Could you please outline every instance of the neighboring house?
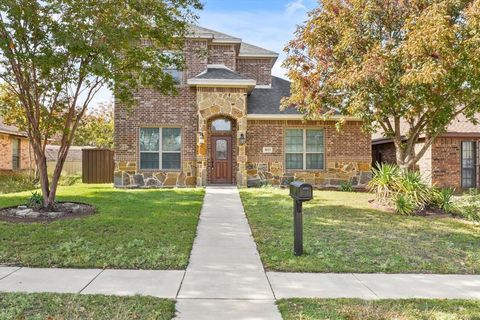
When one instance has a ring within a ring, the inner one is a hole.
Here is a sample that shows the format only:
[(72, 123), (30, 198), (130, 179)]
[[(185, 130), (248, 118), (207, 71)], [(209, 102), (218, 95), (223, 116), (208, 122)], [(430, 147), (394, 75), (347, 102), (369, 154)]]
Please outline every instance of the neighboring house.
[(306, 181), (318, 187), (332, 187), (340, 185), (342, 181), (350, 181), (356, 186), (363, 186), (370, 177), (371, 155), (371, 137), (361, 132), (361, 120), (347, 118), (342, 131), (338, 132), (335, 127), (338, 117), (320, 121), (303, 121), (303, 116), (293, 109), (280, 111), (280, 99), (290, 94), (290, 82), (271, 75), (271, 70), (278, 57), (277, 53), (246, 43), (239, 39), (216, 31), (194, 26), (186, 41), (184, 52), (187, 67), (185, 71), (167, 70), (177, 79), (179, 92), (177, 96), (165, 96), (145, 87), (134, 93), (139, 105), (131, 112), (117, 100), (115, 104), (115, 186), (121, 187), (156, 186), (168, 187), (177, 186), (202, 186), (212, 184), (232, 184), (240, 186), (252, 186), (267, 183), (275, 185), (285, 185), (294, 179)]
[[(71, 146), (68, 153), (62, 169), (62, 175), (73, 175), (82, 173), (82, 149), (91, 147)], [(58, 158), (59, 146), (55, 145), (47, 145), (46, 150), (47, 166), (47, 170), (49, 174), (53, 174)]]
[(32, 169), (33, 162), (33, 154), (30, 152), (29, 141), (26, 133), (21, 131), (16, 127), (5, 124), (2, 117), (0, 117), (0, 171), (16, 171)]
[[(470, 122), (463, 116), (458, 116), (448, 127), (446, 132), (438, 137), (417, 164), (417, 166), (428, 183), (434, 185), (441, 187), (453, 187), (457, 189), (480, 188), (479, 172), (480, 142), (480, 125), (475, 125)], [(380, 132), (372, 136), (372, 151), (373, 163), (396, 163), (395, 152), (395, 148), (391, 139), (384, 138), (382, 133)], [(415, 150), (419, 150), (424, 140), (421, 136)], [(401, 133), (407, 132), (408, 128), (405, 123), (402, 123)]]

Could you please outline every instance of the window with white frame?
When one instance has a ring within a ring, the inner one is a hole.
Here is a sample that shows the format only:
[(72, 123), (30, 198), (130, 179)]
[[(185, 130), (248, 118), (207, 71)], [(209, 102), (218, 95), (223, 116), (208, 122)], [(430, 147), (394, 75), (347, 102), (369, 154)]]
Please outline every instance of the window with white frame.
[(166, 170), (177, 170), (181, 169), (181, 128), (140, 128), (140, 135), (139, 143), (140, 147), (140, 169), (149, 170), (159, 169)]
[(294, 129), (287, 129), (285, 139), (285, 165), (287, 170), (297, 169), (299, 170), (320, 169), (324, 169), (324, 139), (323, 130), (319, 129), (302, 129), (296, 128)]
[[(174, 82), (176, 85), (180, 85), (182, 80), (182, 70), (178, 69), (175, 65), (171, 64), (173, 65), (168, 66), (163, 69), (164, 72), (168, 74), (173, 77)], [(174, 59), (175, 58), (182, 57), (182, 54), (177, 52), (171, 51), (165, 51), (164, 54), (170, 58)]]

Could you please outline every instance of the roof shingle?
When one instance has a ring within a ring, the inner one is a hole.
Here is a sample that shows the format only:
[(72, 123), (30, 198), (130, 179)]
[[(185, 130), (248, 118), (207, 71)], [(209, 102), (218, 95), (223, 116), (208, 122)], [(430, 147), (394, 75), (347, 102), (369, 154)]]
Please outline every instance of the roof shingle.
[(20, 130), (16, 127), (11, 125), (8, 125), (4, 123), (3, 117), (0, 116), (0, 133), (5, 133), (20, 136), (25, 136), (26, 138), (27, 134), (26, 133)]
[(290, 95), (290, 81), (273, 76), (272, 77), (272, 81), (271, 88), (255, 88), (248, 97), (247, 109), (247, 114), (269, 114), (273, 115), (286, 114), (300, 114), (295, 108), (288, 108), (282, 111), (280, 109), (281, 99)]
[(207, 69), (198, 75), (193, 78), (196, 79), (216, 79), (221, 80), (219, 79), (232, 80), (247, 80), (248, 78), (233, 71), (225, 67), (207, 67)]

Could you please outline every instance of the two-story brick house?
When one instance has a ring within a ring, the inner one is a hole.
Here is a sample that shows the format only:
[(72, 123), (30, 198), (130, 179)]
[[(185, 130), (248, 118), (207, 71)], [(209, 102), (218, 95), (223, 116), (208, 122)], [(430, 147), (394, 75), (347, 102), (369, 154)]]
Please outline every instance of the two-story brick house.
[(371, 149), (370, 136), (362, 133), (360, 120), (348, 118), (340, 133), (335, 128), (338, 117), (320, 121), (303, 121), (303, 116), (293, 109), (280, 110), (280, 100), (290, 94), (290, 82), (271, 75), (271, 70), (278, 57), (276, 53), (244, 42), (238, 38), (200, 27), (193, 27), (187, 38), (184, 53), (187, 68), (183, 72), (168, 70), (179, 82), (179, 94), (175, 96), (165, 96), (145, 87), (135, 93), (139, 105), (130, 113), (117, 101), (115, 105), (115, 187), (151, 187), (202, 186), (211, 184), (258, 185), (262, 183), (277, 185), (285, 184), (294, 179), (304, 180), (318, 187), (338, 186), (342, 181), (350, 181), (355, 185), (361, 186), (368, 180), (371, 161)]

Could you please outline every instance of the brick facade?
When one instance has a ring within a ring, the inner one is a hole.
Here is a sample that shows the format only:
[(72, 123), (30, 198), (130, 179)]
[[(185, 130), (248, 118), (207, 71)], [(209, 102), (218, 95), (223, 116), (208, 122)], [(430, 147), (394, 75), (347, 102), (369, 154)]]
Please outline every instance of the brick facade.
[(250, 59), (252, 58), (247, 59), (243, 58), (238, 60), (238, 72), (243, 75), (249, 78), (255, 79), (258, 85), (271, 85), (271, 69), (273, 66), (274, 61), (272, 58), (254, 59)]
[[(320, 187), (337, 185), (342, 181), (350, 181), (359, 187), (368, 179), (371, 160), (370, 137), (361, 133), (360, 122), (347, 122), (342, 132), (335, 131), (335, 121), (322, 121), (312, 122), (271, 120), (271, 121), (247, 120), (247, 97), (253, 88), (246, 85), (235, 83), (226, 85), (225, 81), (214, 84), (195, 85), (189, 86), (187, 80), (195, 77), (206, 69), (209, 64), (222, 65), (238, 73), (256, 81), (256, 85), (271, 85), (271, 69), (276, 59), (271, 57), (239, 57), (240, 43), (224, 41), (220, 43), (204, 38), (198, 37), (187, 39), (184, 54), (186, 62), (177, 96), (166, 96), (147, 88), (140, 89), (133, 94), (138, 104), (133, 110), (129, 110), (118, 101), (115, 101), (115, 172), (114, 185), (120, 187), (148, 187), (203, 186), (211, 183), (211, 153), (210, 138), (212, 134), (210, 129), (212, 120), (221, 117), (229, 118), (233, 122), (232, 139), (232, 179), (238, 186), (247, 186), (249, 180), (259, 180), (263, 183), (280, 184), (294, 178), (310, 182)], [(320, 127), (325, 130), (325, 170), (288, 172), (284, 171), (283, 130), (291, 126), (301, 126)], [(139, 148), (140, 127), (171, 127), (182, 128), (181, 170), (142, 170), (139, 166), (140, 153)], [(263, 154), (263, 146), (273, 146), (274, 150), (272, 154)], [(242, 145), (239, 140), (243, 134), (246, 138), (246, 143)]]
[(432, 182), (439, 187), (453, 187), (459, 190), (461, 189), (461, 147), (462, 141), (475, 141), (477, 146), (477, 188), (480, 187), (479, 178), (478, 166), (480, 162), (478, 149), (480, 144), (480, 137), (441, 137), (436, 140), (432, 146)]
[(372, 165), (375, 165), (375, 163), (388, 163), (392, 164), (396, 163), (396, 157), (395, 148), (393, 142), (387, 142), (389, 143), (377, 144), (372, 146)]
[[(247, 167), (247, 173), (251, 184), (263, 184), (284, 185), (293, 180), (300, 180), (310, 183), (319, 188), (328, 187), (337, 187), (343, 182), (350, 181), (354, 186), (363, 187), (370, 178), (371, 149), (370, 144), (370, 135), (364, 134), (361, 130), (361, 122), (355, 121), (347, 121), (340, 132), (335, 127), (335, 121), (311, 121), (305, 122), (297, 120), (248, 120), (247, 148), (246, 153), (248, 158)], [(285, 161), (284, 134), (286, 128), (315, 128), (322, 129), (324, 133), (324, 170), (285, 170)], [(272, 148), (272, 153), (263, 153), (263, 147)]]
[[(479, 153), (480, 139), (478, 136), (470, 136), (466, 135), (461, 137), (448, 136), (448, 134), (437, 138), (417, 164), (417, 166), (428, 183), (441, 187), (453, 187), (458, 190), (462, 189), (461, 182), (461, 147), (462, 141), (475, 141), (477, 146), (477, 187), (480, 187), (480, 179), (478, 167), (480, 163)], [(395, 158), (391, 159), (390, 155), (395, 154), (395, 149), (393, 143), (373, 145), (373, 154), (381, 153), (384, 162), (396, 163)], [(415, 148), (419, 150), (421, 143)]]
[(28, 170), (32, 168), (33, 162), (33, 155), (30, 154), (29, 142), (27, 138), (6, 134), (0, 133), (0, 170), (8, 171), (12, 170), (12, 159), (13, 139), (20, 139), (20, 170)]
[(237, 70), (237, 66), (236, 59), (237, 53), (235, 44), (217, 44), (213, 45), (208, 45), (208, 64), (223, 64), (228, 68), (232, 70)]

